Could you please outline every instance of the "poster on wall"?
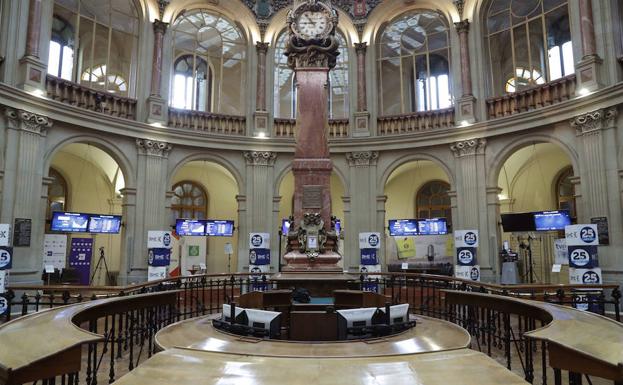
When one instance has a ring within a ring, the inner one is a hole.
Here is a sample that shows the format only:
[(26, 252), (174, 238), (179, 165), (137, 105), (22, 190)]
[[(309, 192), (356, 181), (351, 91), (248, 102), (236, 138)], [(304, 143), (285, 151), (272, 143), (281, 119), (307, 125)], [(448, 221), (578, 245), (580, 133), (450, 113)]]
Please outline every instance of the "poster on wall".
[(9, 246), (10, 236), (10, 224), (0, 224), (0, 246)]
[(171, 249), (165, 248), (153, 248), (148, 250), (148, 265), (157, 267), (168, 266), (170, 265), (171, 257)]
[(79, 284), (84, 285), (89, 285), (90, 278), (93, 243), (93, 239), (89, 238), (72, 238), (69, 259), (69, 266), (75, 270), (79, 278)]
[(249, 265), (270, 265), (270, 249), (266, 249), (262, 248), (263, 249), (251, 249), (249, 253)]
[(381, 240), (379, 232), (363, 232), (359, 234), (359, 249), (365, 249), (369, 248), (374, 249), (380, 249), (381, 245)]
[(28, 218), (16, 218), (14, 222), (13, 241), (13, 246), (20, 247), (29, 247), (31, 242), (32, 220)]
[(188, 274), (192, 270), (196, 270), (200, 268), (201, 264), (206, 264), (206, 242), (207, 238), (204, 236), (196, 236), (192, 237), (184, 237), (182, 243), (182, 253), (181, 257), (182, 261), (182, 275)]
[(456, 248), (463, 247), (479, 247), (479, 241), (478, 230), (455, 230), (454, 233), (454, 243)]
[(67, 237), (65, 234), (44, 234), (43, 255), (43, 266), (52, 266), (56, 269), (63, 270), (66, 266)]
[(147, 245), (148, 249), (153, 248), (172, 248), (172, 235), (170, 231), (148, 231), (148, 236)]
[(148, 282), (154, 281), (167, 278), (166, 277), (167, 267), (165, 266), (148, 266)]
[(600, 245), (609, 245), (609, 236), (608, 221), (607, 217), (595, 217), (590, 219), (591, 224), (595, 224), (597, 226), (598, 240)]
[(468, 266), (464, 266), (456, 265), (455, 268), (455, 277), (457, 278), (475, 281), (480, 281), (480, 265)]
[(574, 268), (570, 268), (569, 273), (570, 277), (569, 282), (571, 284), (592, 285), (601, 284), (603, 283), (602, 277), (602, 273), (601, 268), (595, 268), (590, 269)]
[(555, 259), (554, 264), (559, 265), (565, 265), (569, 264), (569, 263), (566, 240), (564, 239), (554, 239), (554, 245)]
[(416, 250), (414, 237), (395, 237), (395, 240), (398, 258), (401, 259), (416, 258)]
[(270, 249), (270, 233), (249, 233), (249, 249)]

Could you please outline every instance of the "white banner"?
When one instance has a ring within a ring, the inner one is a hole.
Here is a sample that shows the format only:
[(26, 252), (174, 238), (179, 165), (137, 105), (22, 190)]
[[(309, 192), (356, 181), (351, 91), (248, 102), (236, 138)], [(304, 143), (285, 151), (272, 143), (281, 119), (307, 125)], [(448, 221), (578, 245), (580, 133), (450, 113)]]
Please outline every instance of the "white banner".
[(602, 273), (601, 268), (584, 269), (578, 268), (569, 268), (569, 284), (583, 284), (587, 285), (596, 284), (603, 284)]
[(359, 249), (371, 248), (376, 249), (380, 249), (381, 245), (381, 238), (379, 232), (363, 232), (359, 234)]
[[(360, 273), (379, 273), (383, 270), (382, 269), (381, 265), (360, 265), (359, 268)], [(368, 275), (364, 278), (371, 279), (380, 279), (383, 277), (379, 275)]]
[(575, 225), (565, 226), (565, 234), (566, 242), (567, 246), (577, 246), (598, 245), (599, 243), (597, 228), (597, 224), (581, 224)]
[(149, 248), (172, 248), (173, 241), (172, 240), (172, 235), (170, 231), (148, 231), (148, 235), (147, 246)]
[(455, 277), (458, 278), (470, 280), (475, 281), (480, 281), (480, 265), (471, 266), (467, 266), (455, 265)]
[(270, 247), (270, 234), (268, 233), (250, 233), (249, 236), (249, 247), (250, 249), (259, 248), (269, 249)]
[(10, 246), (10, 224), (0, 224), (0, 246)]
[(479, 243), (479, 239), (478, 230), (454, 230), (454, 242), (456, 248), (463, 247), (478, 247)]
[(565, 239), (555, 239), (554, 242), (555, 260), (554, 264), (563, 265), (568, 265), (569, 262), (568, 257), (567, 245)]
[(64, 234), (44, 234), (43, 253), (43, 266), (52, 266), (57, 269), (61, 270), (66, 267), (67, 235)]
[(181, 275), (187, 275), (191, 269), (199, 268), (200, 264), (206, 263), (206, 243), (207, 237), (203, 236), (191, 236), (187, 237), (183, 237), (182, 248), (182, 268)]
[(165, 279), (166, 277), (167, 266), (148, 266), (148, 282), (154, 281), (162, 279)]
[(0, 294), (2, 294), (5, 292), (6, 280), (6, 271), (4, 270), (0, 270)]
[(249, 265), (249, 272), (252, 274), (260, 274), (269, 273), (270, 269), (270, 265)]

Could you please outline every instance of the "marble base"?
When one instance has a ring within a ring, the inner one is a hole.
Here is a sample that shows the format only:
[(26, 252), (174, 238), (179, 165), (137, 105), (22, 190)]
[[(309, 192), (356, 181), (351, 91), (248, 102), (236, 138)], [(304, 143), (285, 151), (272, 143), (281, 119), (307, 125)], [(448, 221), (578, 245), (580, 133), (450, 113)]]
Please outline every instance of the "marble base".
[(580, 96), (584, 95), (588, 92), (592, 92), (597, 90), (602, 87), (600, 76), (600, 68), (603, 62), (603, 60), (596, 55), (594, 56), (588, 56), (581, 59), (576, 65), (577, 83), (576, 88), (576, 93)]
[(298, 251), (291, 251), (284, 255), (283, 259), (286, 261), (287, 265), (282, 268), (282, 271), (297, 272), (342, 272), (342, 268), (337, 265), (342, 258), (342, 257), (339, 253), (330, 251), (321, 254), (312, 261), (307, 256), (307, 255)]
[(47, 69), (47, 64), (42, 62), (40, 59), (32, 56), (25, 56), (19, 61), (20, 65), (19, 82), (18, 87), (28, 92), (37, 93), (41, 96), (45, 96), (46, 84), (45, 86)]
[(304, 288), (308, 290), (313, 297), (333, 297), (333, 290), (359, 289), (359, 284), (358, 277), (341, 272), (305, 272), (301, 271), (295, 272), (284, 272), (271, 276), (271, 281), (277, 283), (279, 289), (296, 288)]

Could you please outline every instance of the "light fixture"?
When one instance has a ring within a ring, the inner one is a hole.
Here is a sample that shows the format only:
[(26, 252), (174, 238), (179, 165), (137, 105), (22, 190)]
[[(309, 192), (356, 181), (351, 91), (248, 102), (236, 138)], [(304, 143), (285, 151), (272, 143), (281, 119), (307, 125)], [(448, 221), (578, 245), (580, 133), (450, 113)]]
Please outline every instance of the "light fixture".
[(43, 90), (36, 88), (28, 92), (30, 93), (30, 94), (39, 98), (46, 98), (46, 94)]
[(470, 125), (470, 124), (467, 120), (463, 120), (460, 122), (460, 126), (462, 127), (466, 127)]
[(260, 139), (267, 139), (267, 136), (265, 132), (261, 131), (256, 134), (255, 138)]
[(581, 96), (585, 96), (591, 93), (590, 92), (587, 88), (586, 88), (584, 87), (578, 90), (578, 94)]

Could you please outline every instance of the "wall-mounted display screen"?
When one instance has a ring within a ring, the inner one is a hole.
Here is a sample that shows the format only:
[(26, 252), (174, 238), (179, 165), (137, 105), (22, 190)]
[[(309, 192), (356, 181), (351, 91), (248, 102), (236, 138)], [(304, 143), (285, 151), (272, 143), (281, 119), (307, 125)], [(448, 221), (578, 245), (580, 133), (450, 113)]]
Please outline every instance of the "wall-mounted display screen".
[(210, 236), (215, 236), (232, 237), (234, 230), (234, 221), (228, 220), (207, 220), (205, 229), (207, 230), (205, 235)]
[(206, 220), (182, 219), (176, 219), (176, 233), (181, 236), (205, 236), (206, 228)]
[(447, 227), (447, 223), (446, 218), (433, 218), (429, 219), (418, 219), (418, 235), (443, 235), (448, 233)]
[(335, 223), (335, 227), (336, 235), (339, 236), (342, 230), (341, 225), (341, 221), (340, 219), (336, 219)]
[(533, 213), (529, 212), (527, 213), (511, 213), (501, 214), (501, 220), (504, 233), (505, 232), (521, 232), (534, 231), (535, 229), (534, 217)]
[(561, 210), (557, 211), (552, 211), (534, 212), (534, 222), (536, 231), (541, 231), (564, 230), (566, 226), (571, 225), (571, 219), (570, 214), (568, 210)]
[(389, 230), (390, 236), (401, 236), (418, 235), (418, 226), (417, 219), (394, 219), (389, 221)]
[(282, 219), (282, 224), (281, 231), (283, 236), (287, 236), (289, 232), (291, 225), (291, 223), (289, 219), (284, 219), (286, 218)]
[(69, 212), (53, 212), (50, 230), (60, 232), (88, 232), (89, 214)]
[(113, 215), (89, 215), (89, 222), (88, 231), (92, 233), (102, 233), (115, 234), (120, 232), (121, 222), (121, 216)]

